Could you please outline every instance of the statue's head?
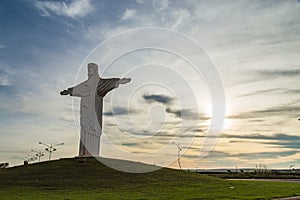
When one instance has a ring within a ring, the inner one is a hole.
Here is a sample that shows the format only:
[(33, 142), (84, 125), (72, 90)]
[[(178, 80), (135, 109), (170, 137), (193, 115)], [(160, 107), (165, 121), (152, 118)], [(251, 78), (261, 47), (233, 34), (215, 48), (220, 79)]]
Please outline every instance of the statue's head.
[(88, 63), (88, 76), (90, 77), (94, 75), (98, 75), (98, 65), (94, 63)]

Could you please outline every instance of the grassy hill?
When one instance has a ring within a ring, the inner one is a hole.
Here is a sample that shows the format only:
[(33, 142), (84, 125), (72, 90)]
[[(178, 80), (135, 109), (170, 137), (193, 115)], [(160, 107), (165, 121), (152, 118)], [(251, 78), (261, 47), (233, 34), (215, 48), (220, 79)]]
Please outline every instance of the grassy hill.
[[(16, 167), (0, 170), (0, 199), (101, 199), (270, 199), (274, 198), (300, 195), (300, 184), (294, 183), (264, 182), (234, 181), (230, 181), (204, 175), (188, 172), (165, 168), (149, 173), (144, 173), (138, 174), (121, 172), (110, 168), (93, 158), (88, 158), (86, 163), (79, 163), (77, 159), (71, 158), (52, 161)], [(127, 161), (111, 159), (105, 159), (106, 161), (121, 165), (140, 168), (153, 166)]]

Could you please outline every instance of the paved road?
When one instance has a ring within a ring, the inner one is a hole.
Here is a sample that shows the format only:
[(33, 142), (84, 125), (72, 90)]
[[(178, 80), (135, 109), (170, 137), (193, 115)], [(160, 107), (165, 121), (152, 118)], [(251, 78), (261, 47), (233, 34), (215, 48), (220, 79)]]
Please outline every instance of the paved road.
[(285, 198), (273, 199), (274, 200), (300, 200), (300, 196), (296, 196), (298, 197), (289, 197)]
[(229, 180), (238, 180), (253, 181), (264, 181), (279, 182), (289, 182), (296, 183), (300, 183), (300, 179), (226, 179)]

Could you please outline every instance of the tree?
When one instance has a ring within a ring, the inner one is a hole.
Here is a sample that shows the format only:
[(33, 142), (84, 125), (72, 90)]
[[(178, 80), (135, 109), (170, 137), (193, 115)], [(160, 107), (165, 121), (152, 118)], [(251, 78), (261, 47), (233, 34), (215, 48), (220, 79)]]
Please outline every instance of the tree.
[(258, 164), (257, 166), (256, 164), (256, 173), (263, 174), (268, 173), (269, 170), (267, 165), (262, 164)]

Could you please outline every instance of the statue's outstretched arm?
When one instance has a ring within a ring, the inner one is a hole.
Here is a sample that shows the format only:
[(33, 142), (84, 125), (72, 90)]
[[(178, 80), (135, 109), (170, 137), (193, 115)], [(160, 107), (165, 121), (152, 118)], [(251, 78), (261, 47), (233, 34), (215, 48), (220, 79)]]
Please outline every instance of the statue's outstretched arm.
[(130, 82), (131, 80), (131, 78), (124, 78), (120, 79), (118, 83), (121, 84), (125, 84)]
[(66, 90), (64, 90), (60, 92), (60, 95), (66, 95), (70, 94), (72, 97), (73, 88), (69, 88)]

